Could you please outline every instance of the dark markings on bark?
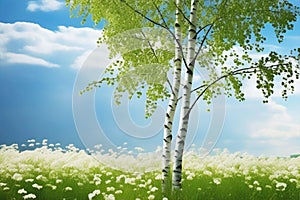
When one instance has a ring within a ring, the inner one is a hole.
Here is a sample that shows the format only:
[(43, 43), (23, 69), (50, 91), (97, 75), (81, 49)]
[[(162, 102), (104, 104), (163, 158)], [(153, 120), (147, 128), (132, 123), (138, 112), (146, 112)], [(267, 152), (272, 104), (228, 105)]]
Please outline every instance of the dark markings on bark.
[(167, 118), (171, 118), (170, 117), (169, 113), (165, 114), (167, 115)]
[(181, 144), (184, 144), (184, 141), (182, 140), (177, 143)]
[(187, 72), (189, 75), (193, 75), (193, 71), (189, 68), (187, 68)]
[(182, 131), (186, 132), (188, 130), (185, 128), (181, 128), (180, 131)]
[(181, 61), (180, 58), (178, 58), (174, 60), (174, 62), (178, 62)]
[(180, 165), (176, 166), (176, 170), (178, 170), (183, 171), (181, 170), (182, 168), (182, 164), (178, 164)]
[(172, 135), (171, 134), (166, 137), (166, 138), (172, 140)]

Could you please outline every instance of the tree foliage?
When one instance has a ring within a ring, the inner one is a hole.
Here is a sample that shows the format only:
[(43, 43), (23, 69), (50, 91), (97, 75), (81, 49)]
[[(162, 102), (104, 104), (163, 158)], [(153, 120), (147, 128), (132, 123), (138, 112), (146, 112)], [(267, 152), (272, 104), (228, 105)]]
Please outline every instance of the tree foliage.
[[(197, 93), (210, 104), (212, 98), (225, 89), (225, 95), (234, 96), (241, 101), (246, 98), (242, 90), (243, 79), (255, 75), (257, 82), (256, 87), (261, 90), (265, 98), (264, 103), (274, 93), (275, 76), (280, 76), (282, 80), (282, 97), (287, 98), (288, 93), (294, 91), (293, 80), (299, 77), (299, 49), (292, 50), (290, 55), (280, 55), (275, 52), (270, 52), (268, 56), (254, 61), (250, 53), (264, 51), (264, 44), (266, 37), (263, 33), (263, 29), (270, 23), (279, 42), (283, 41), (285, 32), (293, 29), (293, 24), (299, 14), (299, 8), (287, 1), (277, 0), (266, 0), (262, 1), (248, 0), (218, 0), (212, 1), (200, 0), (197, 25), (198, 29), (196, 41), (198, 43), (197, 60), (200, 67), (208, 68), (211, 74), (209, 79), (203, 81)], [(149, 117), (156, 107), (157, 100), (168, 98), (172, 90), (167, 83), (167, 72), (172, 68), (171, 63), (174, 53), (174, 46), (169, 42), (173, 40), (176, 4), (172, 1), (153, 0), (149, 1), (118, 0), (106, 1), (76, 0), (72, 1), (66, 0), (74, 16), (82, 16), (84, 23), (90, 14), (95, 24), (103, 20), (105, 23), (102, 36), (97, 43), (107, 43), (112, 57), (119, 54), (122, 58), (106, 69), (107, 75), (101, 80), (91, 83), (84, 91), (89, 90), (96, 86), (101, 86), (104, 82), (110, 85), (117, 83), (117, 88), (115, 94), (117, 104), (123, 92), (128, 92), (131, 98), (135, 93), (139, 98), (146, 90), (146, 116)], [(186, 36), (189, 23), (189, 9), (190, 1), (185, 1), (182, 5), (180, 12), (184, 17), (181, 25), (183, 36)], [(186, 66), (186, 40), (181, 44), (184, 62)], [(152, 44), (159, 41), (166, 42), (159, 47)], [(131, 30), (135, 31), (136, 38), (129, 38)], [(150, 31), (146, 28), (155, 28), (159, 31)], [(138, 29), (146, 31), (136, 35)], [(216, 69), (221, 69), (221, 74), (215, 73)], [(163, 33), (165, 36), (160, 36), (156, 33)], [(168, 48), (160, 48), (166, 44)], [(224, 82), (216, 81), (224, 78)]]

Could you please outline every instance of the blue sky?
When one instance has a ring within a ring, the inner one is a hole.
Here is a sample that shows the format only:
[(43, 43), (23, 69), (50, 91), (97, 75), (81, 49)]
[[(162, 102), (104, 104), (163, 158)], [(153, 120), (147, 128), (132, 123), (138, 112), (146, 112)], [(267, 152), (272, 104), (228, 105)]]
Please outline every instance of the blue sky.
[[(0, 0), (0, 84), (1, 88), (0, 99), (0, 144), (23, 143), (32, 138), (40, 141), (46, 137), (51, 143), (59, 142), (65, 145), (72, 143), (81, 148), (88, 143), (95, 144), (101, 142), (96, 133), (100, 126), (105, 136), (115, 145), (122, 145), (125, 141), (129, 147), (140, 146), (153, 151), (157, 145), (161, 145), (162, 133), (159, 129), (148, 135), (149, 130), (143, 127), (152, 122), (143, 118), (143, 102), (135, 100), (121, 110), (111, 105), (113, 88), (101, 88), (95, 92), (95, 106), (90, 108), (95, 110), (97, 125), (91, 119), (82, 114), (81, 122), (74, 122), (72, 107), (72, 98), (74, 98), (73, 87), (83, 71), (80, 67), (85, 66), (84, 62), (87, 58), (94, 66), (89, 73), (100, 74), (108, 59), (107, 49), (103, 46), (95, 51), (97, 38), (101, 35), (101, 25), (96, 26), (90, 21), (83, 25), (78, 17), (70, 19), (69, 12), (62, 1), (52, 0), (27, 1), (7, 0)], [(226, 113), (223, 129), (215, 148), (227, 148), (230, 152), (240, 151), (258, 155), (289, 155), (295, 153), (300, 153), (300, 82), (297, 80), (295, 94), (291, 95), (287, 101), (281, 100), (279, 91), (275, 93), (268, 104), (263, 104), (261, 96), (251, 81), (245, 83), (245, 88), (247, 100), (240, 103), (233, 99), (226, 99), (225, 105)], [(200, 147), (206, 133), (215, 129), (208, 128), (213, 116), (219, 114), (214, 112), (206, 113), (207, 106), (201, 101), (198, 109), (199, 117), (196, 112), (192, 119), (192, 133), (198, 133), (192, 136), (191, 142)], [(290, 49), (300, 47), (300, 24), (299, 19), (293, 31), (287, 33), (286, 41), (281, 44), (274, 43), (273, 36), (266, 30), (268, 36), (267, 49), (275, 49), (280, 52), (286, 52)], [(82, 96), (79, 102), (93, 101), (93, 93)], [(157, 113), (156, 119), (161, 119), (161, 113)], [(94, 51), (94, 56), (86, 57)], [(126, 113), (128, 107), (130, 115)], [(223, 125), (220, 121), (219, 127)], [(134, 122), (133, 126), (129, 122)], [(132, 133), (127, 133), (132, 129)]]

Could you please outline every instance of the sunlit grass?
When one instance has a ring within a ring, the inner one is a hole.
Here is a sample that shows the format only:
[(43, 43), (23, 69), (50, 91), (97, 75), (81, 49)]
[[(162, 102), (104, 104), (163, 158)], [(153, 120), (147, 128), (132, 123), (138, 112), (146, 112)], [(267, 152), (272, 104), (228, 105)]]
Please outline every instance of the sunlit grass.
[[(17, 145), (6, 146), (2, 145), (0, 151), (0, 199), (76, 199), (80, 200), (87, 199), (122, 199), (126, 200), (163, 199), (161, 193), (160, 151), (149, 153), (140, 153), (136, 155), (111, 153), (106, 154), (101, 151), (90, 153), (78, 149), (72, 145), (62, 148), (57, 144), (47, 144), (46, 140), (40, 144), (31, 139), (24, 147), (30, 146), (32, 150), (19, 151)], [(300, 199), (300, 158), (257, 157), (246, 154), (230, 154), (226, 151), (218, 152), (214, 155), (201, 158), (195, 150), (186, 153), (184, 160), (183, 188), (181, 192), (168, 196), (168, 199), (241, 199), (289, 199), (293, 200)], [(94, 157), (111, 162), (113, 167), (105, 166)]]

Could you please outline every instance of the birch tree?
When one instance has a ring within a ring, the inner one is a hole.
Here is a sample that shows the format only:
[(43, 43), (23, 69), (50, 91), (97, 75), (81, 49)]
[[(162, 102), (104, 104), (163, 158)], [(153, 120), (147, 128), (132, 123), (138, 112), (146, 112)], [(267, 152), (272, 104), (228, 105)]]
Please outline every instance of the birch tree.
[[(274, 92), (275, 83), (280, 80), (282, 88), (282, 97), (286, 99), (288, 94), (294, 91), (294, 80), (299, 78), (299, 60), (300, 48), (291, 50), (290, 54), (280, 54), (274, 51), (266, 52), (263, 44), (267, 39), (263, 31), (266, 25), (271, 27), (279, 43), (283, 41), (285, 32), (293, 29), (293, 24), (299, 15), (299, 8), (284, 0), (215, 0), (211, 1), (203, 0), (172, 1), (154, 0), (147, 1), (119, 0), (104, 1), (90, 0), (65, 0), (75, 16), (83, 16), (83, 22), (91, 14), (93, 22), (97, 23), (104, 21), (103, 35), (98, 42), (105, 42), (109, 47), (112, 56), (120, 54), (122, 58), (106, 69), (107, 76), (88, 85), (84, 91), (88, 91), (105, 83), (109, 85), (116, 84), (115, 98), (117, 103), (124, 92), (129, 93), (129, 97), (146, 95), (146, 117), (150, 117), (157, 105), (157, 100), (169, 100), (164, 126), (163, 151), (163, 186), (166, 190), (170, 177), (172, 135), (174, 114), (180, 99), (181, 101), (180, 118), (174, 153), (174, 164), (172, 172), (172, 185), (174, 190), (181, 189), (182, 163), (186, 136), (188, 132), (189, 118), (191, 111), (200, 99), (209, 104), (214, 97), (223, 93), (229, 96), (233, 96), (240, 101), (245, 100), (242, 88), (245, 78), (254, 78), (256, 82), (256, 88), (263, 92), (265, 104)], [(200, 85), (193, 85), (193, 78), (195, 67), (206, 70), (210, 72), (209, 79), (202, 80)], [(256, 59), (250, 56), (253, 52), (269, 54)], [(173, 81), (169, 80), (167, 75), (169, 71), (173, 71)], [(196, 93), (196, 100), (191, 102), (191, 93)], [(182, 97), (179, 97), (179, 89), (182, 89)], [(181, 81), (181, 70), (185, 75)], [(134, 30), (132, 34), (128, 34), (129, 30)], [(124, 52), (124, 48), (133, 50)], [(138, 46), (132, 47), (133, 43)]]

